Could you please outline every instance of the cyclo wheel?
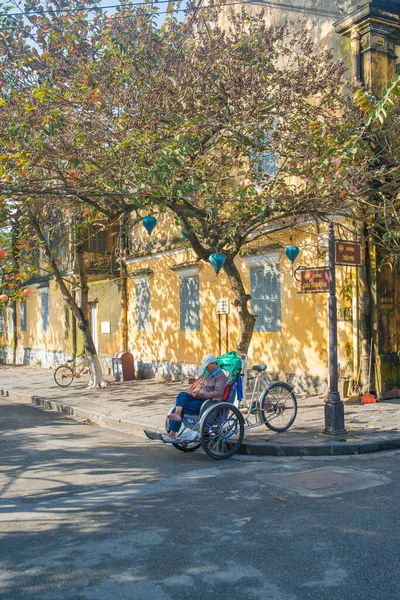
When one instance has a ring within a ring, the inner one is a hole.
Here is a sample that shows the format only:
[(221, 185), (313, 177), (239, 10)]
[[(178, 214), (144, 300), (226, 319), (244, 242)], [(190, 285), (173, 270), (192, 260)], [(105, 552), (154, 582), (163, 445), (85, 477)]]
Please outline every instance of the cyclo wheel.
[[(196, 440), (197, 441), (191, 442), (186, 442), (177, 444), (173, 443), (171, 445), (178, 450), (182, 452), (187, 452), (185, 453), (193, 452), (199, 448), (200, 448), (201, 444), (200, 442)], [(167, 417), (165, 427), (165, 428), (167, 432), (170, 428), (170, 421)], [(169, 412), (173, 412), (174, 408), (175, 410), (175, 404), (170, 410)]]
[(208, 409), (203, 416), (200, 434), (202, 447), (206, 454), (212, 458), (219, 460), (228, 458), (235, 454), (240, 448), (244, 437), (244, 420), (242, 415), (238, 409), (233, 405), (228, 403), (220, 403)]
[(267, 427), (271, 430), (277, 432), (283, 432), (290, 428), (295, 420), (297, 413), (297, 402), (296, 397), (291, 386), (284, 382), (272, 382), (263, 393), (260, 404), (260, 409), (261, 417)]
[(66, 387), (70, 385), (74, 378), (74, 372), (72, 368), (67, 365), (61, 365), (55, 370), (54, 375), (54, 379), (57, 384), (62, 387)]

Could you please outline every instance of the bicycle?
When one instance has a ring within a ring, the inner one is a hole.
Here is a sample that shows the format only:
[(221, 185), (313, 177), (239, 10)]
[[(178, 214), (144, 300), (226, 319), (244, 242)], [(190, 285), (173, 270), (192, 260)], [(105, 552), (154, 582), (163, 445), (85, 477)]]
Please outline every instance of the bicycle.
[[(275, 432), (283, 432), (290, 428), (294, 421), (297, 415), (297, 400), (293, 388), (288, 383), (280, 381), (269, 381), (265, 373), (267, 367), (264, 363), (253, 366), (249, 371), (255, 371), (257, 375), (247, 375), (247, 381), (254, 381), (251, 397), (248, 403), (245, 397), (240, 404), (239, 408), (247, 425), (245, 429), (250, 429), (258, 426), (264, 424), (271, 430)], [(254, 414), (256, 422), (252, 424), (249, 419)], [(276, 424), (272, 422), (276, 420)]]
[(80, 378), (82, 374), (85, 374), (89, 372), (89, 368), (87, 356), (83, 353), (77, 356), (81, 359), (77, 364), (74, 359), (67, 360), (67, 364), (60, 365), (54, 372), (54, 379), (57, 384), (62, 387), (68, 387), (72, 382), (76, 378)]
[[(224, 371), (230, 373), (227, 395), (221, 401), (215, 402), (208, 400), (203, 403), (199, 415), (184, 415), (182, 419), (183, 430), (174, 441), (166, 433), (144, 430), (148, 439), (172, 444), (176, 449), (185, 452), (192, 452), (202, 447), (208, 456), (215, 459), (226, 459), (238, 452), (243, 442), (245, 430), (265, 425), (271, 430), (277, 432), (286, 431), (293, 423), (297, 414), (297, 400), (292, 387), (287, 382), (275, 381), (270, 382), (264, 372), (268, 369), (264, 363), (250, 367), (249, 372), (255, 371), (256, 375), (249, 375), (247, 368), (247, 356), (231, 352), (216, 360)], [(247, 381), (254, 381), (250, 400), (246, 400)], [(170, 422), (167, 415), (165, 427), (167, 433), (170, 428)], [(175, 411), (175, 405), (170, 408), (169, 414)], [(243, 389), (238, 393), (239, 381)]]

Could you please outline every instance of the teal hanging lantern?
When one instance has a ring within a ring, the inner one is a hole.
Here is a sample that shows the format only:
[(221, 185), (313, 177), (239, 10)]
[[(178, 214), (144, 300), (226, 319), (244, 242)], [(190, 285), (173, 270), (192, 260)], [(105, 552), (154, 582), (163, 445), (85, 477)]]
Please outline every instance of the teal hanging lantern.
[(298, 247), (296, 246), (290, 245), (292, 246), (287, 246), (285, 250), (285, 253), (289, 260), (293, 263), (297, 257), (300, 251)]
[(150, 215), (148, 215), (142, 219), (142, 223), (146, 230), (150, 236), (155, 227), (157, 223), (157, 219), (154, 217)]
[(182, 236), (185, 241), (188, 241), (188, 237), (184, 230), (181, 228), (180, 227), (180, 232)]
[(217, 253), (210, 255), (210, 256), (208, 260), (211, 265), (216, 273), (218, 275), (221, 269), (224, 265), (226, 261), (226, 258), (224, 254), (218, 253)]

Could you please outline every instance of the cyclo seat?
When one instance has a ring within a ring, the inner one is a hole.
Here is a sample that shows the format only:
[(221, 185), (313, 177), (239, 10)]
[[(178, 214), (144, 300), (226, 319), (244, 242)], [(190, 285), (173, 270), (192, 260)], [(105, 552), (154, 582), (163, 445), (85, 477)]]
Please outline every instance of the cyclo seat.
[(267, 369), (267, 365), (263, 363), (260, 364), (252, 366), (251, 369), (256, 371), (261, 372), (265, 371)]
[(243, 367), (242, 361), (238, 354), (234, 351), (232, 351), (223, 355), (217, 359), (217, 362), (220, 367), (228, 377), (228, 380), (221, 400), (207, 400), (202, 404), (200, 412), (200, 418), (204, 413), (204, 412), (214, 404), (221, 402), (226, 402), (233, 403), (236, 396), (238, 383)]

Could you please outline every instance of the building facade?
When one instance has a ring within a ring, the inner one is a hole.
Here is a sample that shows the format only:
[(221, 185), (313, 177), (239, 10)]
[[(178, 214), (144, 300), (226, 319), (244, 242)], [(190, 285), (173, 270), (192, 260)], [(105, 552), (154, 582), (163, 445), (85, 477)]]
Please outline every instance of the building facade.
[[(238, 328), (237, 312), (231, 301), (230, 285), (223, 271), (217, 276), (208, 262), (198, 261), (169, 214), (158, 215), (158, 225), (150, 237), (140, 223), (131, 230), (131, 250), (122, 271), (91, 273), (89, 284), (90, 319), (92, 334), (105, 374), (111, 373), (111, 358), (115, 352), (128, 351), (133, 354), (138, 376), (177, 379), (192, 376), (205, 353), (219, 354), (235, 348)], [(326, 389), (328, 377), (328, 328), (327, 295), (323, 293), (307, 294), (301, 292), (299, 276), (284, 253), (286, 245), (297, 245), (301, 251), (295, 265), (309, 268), (326, 265), (328, 225), (317, 226), (305, 223), (298, 231), (269, 232), (268, 241), (250, 243), (235, 261), (251, 299), (252, 312), (257, 318), (249, 353), (249, 363), (266, 362), (269, 372), (294, 384), (298, 390), (319, 394)], [(330, 2), (323, 0), (275, 0), (245, 4), (248, 11), (257, 12), (264, 8), (267, 21), (273, 23), (296, 19), (304, 13), (312, 23), (318, 45), (334, 47), (336, 56), (348, 59), (350, 75), (361, 81), (376, 94), (396, 71), (400, 55), (400, 1)], [(31, 283), (32, 295), (17, 307), (18, 346), (16, 354), (18, 362), (50, 367), (63, 361), (80, 347), (79, 332), (53, 281)], [(400, 288), (398, 275), (388, 269), (378, 270), (375, 250), (368, 250), (368, 264), (371, 301), (370, 326), (375, 348), (375, 378), (377, 395), (400, 393), (400, 332)], [(340, 375), (357, 378), (360, 361), (360, 301), (357, 269), (349, 266), (337, 267), (338, 327), (338, 355)], [(12, 315), (8, 308), (0, 317), (0, 345), (2, 360), (11, 361)], [(109, 253), (108, 242), (99, 239), (92, 252)], [(222, 13), (222, 24), (227, 24), (229, 6)]]

